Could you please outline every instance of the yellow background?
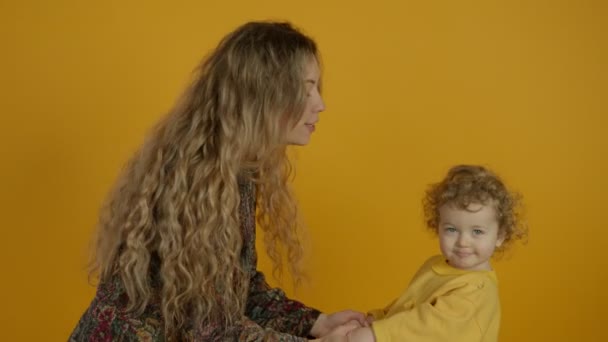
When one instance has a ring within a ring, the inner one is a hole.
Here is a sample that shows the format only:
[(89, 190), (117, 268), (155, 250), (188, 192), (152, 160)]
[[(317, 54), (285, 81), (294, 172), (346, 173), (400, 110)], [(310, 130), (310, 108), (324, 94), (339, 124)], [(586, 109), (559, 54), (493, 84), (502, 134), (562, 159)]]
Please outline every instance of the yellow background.
[[(608, 176), (608, 53), (608, 11), (605, 1), (321, 1), (17, 1), (1, 0), (0, 5), (0, 199), (2, 243), (0, 250), (0, 339), (4, 341), (64, 341), (93, 296), (85, 271), (88, 243), (100, 203), (120, 169), (154, 122), (166, 112), (188, 81), (194, 66), (225, 34), (248, 19), (288, 19), (317, 39), (323, 54), (326, 108), (309, 147), (298, 149), (296, 188), (309, 229), (306, 269), (311, 279), (294, 294), (305, 302), (330, 312), (348, 307), (363, 310), (379, 307), (401, 293), (421, 261), (438, 250), (435, 238), (423, 229), (420, 201), (426, 184), (439, 180), (450, 165), (458, 163), (481, 163), (491, 167), (526, 198), (531, 232), (528, 246), (515, 248), (497, 263), (503, 308), (501, 341), (607, 341), (608, 270), (605, 252), (608, 248), (607, 210)], [(262, 257), (261, 266), (268, 270), (268, 261)]]

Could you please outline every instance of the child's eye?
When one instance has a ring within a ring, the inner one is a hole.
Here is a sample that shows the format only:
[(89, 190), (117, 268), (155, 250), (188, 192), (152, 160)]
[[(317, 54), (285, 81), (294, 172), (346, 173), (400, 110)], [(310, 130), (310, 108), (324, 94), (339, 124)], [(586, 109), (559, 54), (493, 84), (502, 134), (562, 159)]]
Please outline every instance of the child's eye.
[(484, 234), (484, 231), (479, 229), (475, 229), (474, 231), (473, 229), (473, 233), (476, 235), (480, 235)]
[(456, 232), (456, 229), (453, 227), (449, 227), (445, 228), (446, 232)]

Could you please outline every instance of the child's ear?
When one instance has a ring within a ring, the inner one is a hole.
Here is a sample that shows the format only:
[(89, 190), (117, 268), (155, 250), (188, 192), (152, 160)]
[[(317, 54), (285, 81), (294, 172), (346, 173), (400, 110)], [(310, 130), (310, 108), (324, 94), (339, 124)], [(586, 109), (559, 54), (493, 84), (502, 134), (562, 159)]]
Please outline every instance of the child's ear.
[(498, 237), (496, 243), (496, 247), (500, 247), (503, 243), (505, 239), (505, 232), (502, 230), (500, 230), (498, 234)]

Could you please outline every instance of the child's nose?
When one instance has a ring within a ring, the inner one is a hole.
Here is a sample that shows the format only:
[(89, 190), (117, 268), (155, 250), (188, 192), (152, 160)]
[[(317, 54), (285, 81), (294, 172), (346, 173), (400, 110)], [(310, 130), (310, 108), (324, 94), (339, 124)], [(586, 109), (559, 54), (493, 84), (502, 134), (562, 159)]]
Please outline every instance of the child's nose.
[(465, 247), (463, 246), (468, 246), (469, 242), (469, 240), (466, 234), (460, 234), (457, 240), (457, 245), (460, 246)]

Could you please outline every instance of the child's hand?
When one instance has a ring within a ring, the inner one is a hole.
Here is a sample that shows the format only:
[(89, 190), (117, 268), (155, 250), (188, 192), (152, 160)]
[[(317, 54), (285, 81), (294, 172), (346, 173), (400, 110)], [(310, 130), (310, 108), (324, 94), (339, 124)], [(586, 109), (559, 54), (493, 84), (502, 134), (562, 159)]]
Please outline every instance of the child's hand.
[(351, 330), (347, 335), (347, 341), (350, 342), (375, 342), (375, 336), (371, 327), (362, 327), (360, 328)]
[(339, 326), (334, 329), (328, 334), (318, 339), (312, 340), (318, 342), (348, 342), (347, 334), (356, 329), (361, 327), (360, 323), (356, 320), (352, 320), (344, 324)]
[(369, 325), (371, 325), (375, 319), (372, 315), (368, 314), (366, 317), (366, 320)]

